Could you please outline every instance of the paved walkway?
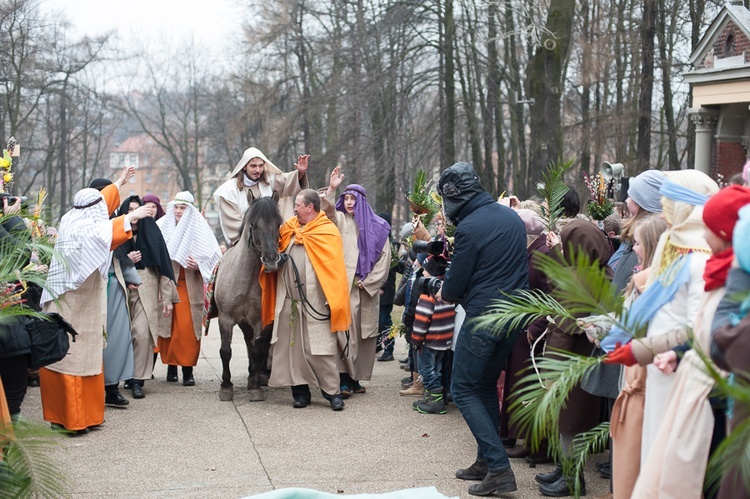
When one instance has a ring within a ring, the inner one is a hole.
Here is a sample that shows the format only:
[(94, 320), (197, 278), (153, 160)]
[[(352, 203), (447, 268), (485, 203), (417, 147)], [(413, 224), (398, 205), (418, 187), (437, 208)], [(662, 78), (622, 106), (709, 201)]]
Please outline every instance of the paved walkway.
[[(210, 336), (204, 337), (200, 361), (195, 369), (196, 387), (165, 382), (166, 367), (158, 363), (155, 371), (156, 379), (146, 383), (144, 400), (132, 400), (129, 390), (122, 393), (132, 401), (127, 409), (107, 408), (105, 427), (87, 435), (63, 439), (55, 456), (71, 479), (74, 498), (160, 497), (167, 498), (236, 498), (287, 487), (303, 487), (338, 494), (375, 493), (434, 485), (444, 496), (467, 497), (467, 483), (453, 478), (455, 469), (472, 464), (476, 446), (458, 410), (451, 403), (447, 415), (422, 415), (411, 409), (412, 398), (399, 397), (400, 379), (405, 375), (397, 362), (376, 363), (372, 381), (363, 383), (368, 393), (348, 398), (345, 411), (333, 412), (328, 403), (314, 391), (312, 405), (304, 409), (292, 409), (290, 389), (265, 389), (266, 402), (249, 402), (245, 385), (247, 357), (239, 330), (234, 336), (232, 368), (235, 382), (235, 401), (219, 402), (218, 393), (221, 370), (218, 328), (214, 319)], [(524, 498), (539, 497), (533, 476), (553, 469), (549, 464), (530, 470), (524, 460), (512, 460), (519, 490), (506, 497)], [(41, 420), (40, 390), (30, 388), (22, 410), (25, 417)], [(607, 492), (607, 482), (588, 471), (588, 497)], [(396, 353), (404, 352), (403, 343), (399, 342)]]

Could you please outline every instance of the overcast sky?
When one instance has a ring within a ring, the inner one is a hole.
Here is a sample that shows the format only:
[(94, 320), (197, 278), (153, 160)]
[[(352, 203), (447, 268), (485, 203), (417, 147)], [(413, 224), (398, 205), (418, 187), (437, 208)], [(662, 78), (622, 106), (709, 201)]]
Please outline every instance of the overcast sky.
[(161, 39), (170, 39), (176, 42), (190, 39), (191, 34), (214, 58), (223, 59), (222, 50), (229, 38), (238, 38), (243, 14), (239, 0), (131, 0), (123, 1), (101, 0), (41, 0), (42, 7), (49, 12), (54, 11), (62, 11), (67, 19), (75, 25), (77, 34), (97, 35), (112, 29), (117, 29), (121, 38), (126, 41), (133, 39), (147, 39), (152, 42)]

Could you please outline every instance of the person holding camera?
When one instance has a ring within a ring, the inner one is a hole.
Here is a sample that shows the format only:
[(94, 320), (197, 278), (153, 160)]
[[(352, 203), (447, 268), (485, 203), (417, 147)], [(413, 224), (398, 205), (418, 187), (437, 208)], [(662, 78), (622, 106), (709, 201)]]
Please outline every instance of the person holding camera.
[(527, 287), (527, 270), (526, 233), (524, 224), (513, 210), (497, 203), (493, 197), (482, 188), (479, 178), (470, 164), (460, 161), (442, 172), (438, 182), (438, 193), (442, 196), (444, 214), (456, 227), (452, 260), (437, 298), (461, 304), (467, 314), (455, 346), (451, 391), (454, 402), (461, 412), (478, 445), (476, 460), (469, 468), (456, 470), (456, 478), (482, 481), (468, 487), (468, 493), (476, 496), (517, 491), (515, 477), (508, 457), (498, 433), (499, 422), (499, 404), (496, 384), (520, 331), (505, 331), (495, 333), (477, 327), (472, 320), (482, 314), (492, 301), (507, 299), (507, 294)]
[(443, 384), (443, 358), (450, 351), (454, 331), (455, 305), (436, 298), (429, 292), (444, 274), (449, 263), (443, 256), (431, 255), (424, 260), (424, 287), (418, 301), (415, 311), (412, 335), (412, 342), (417, 350), (419, 371), (425, 391), (423, 397), (412, 404), (414, 409), (423, 414), (446, 414), (445, 390)]

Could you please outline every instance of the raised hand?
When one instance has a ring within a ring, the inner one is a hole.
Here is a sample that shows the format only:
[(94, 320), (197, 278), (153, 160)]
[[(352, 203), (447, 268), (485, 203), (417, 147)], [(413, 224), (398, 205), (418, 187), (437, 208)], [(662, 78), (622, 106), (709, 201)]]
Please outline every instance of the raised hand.
[(124, 167), (121, 175), (115, 183), (117, 185), (118, 189), (128, 182), (134, 177), (135, 173), (135, 167), (129, 166), (131, 167)]
[(330, 176), (328, 192), (329, 194), (336, 191), (336, 190), (341, 184), (345, 175), (341, 173), (341, 167), (337, 165), (333, 170)]
[(294, 166), (302, 176), (305, 174), (308, 168), (309, 159), (310, 155), (306, 154), (307, 155), (299, 155), (297, 163), (294, 164)]

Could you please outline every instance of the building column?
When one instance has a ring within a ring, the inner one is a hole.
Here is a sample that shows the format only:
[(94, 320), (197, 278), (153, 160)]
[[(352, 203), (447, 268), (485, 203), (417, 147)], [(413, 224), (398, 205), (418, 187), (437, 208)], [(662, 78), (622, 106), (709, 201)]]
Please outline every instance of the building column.
[(711, 166), (712, 148), (715, 126), (718, 120), (719, 114), (718, 110), (702, 108), (689, 108), (689, 113), (691, 120), (695, 126), (695, 163), (694, 168), (707, 174), (711, 174)]

